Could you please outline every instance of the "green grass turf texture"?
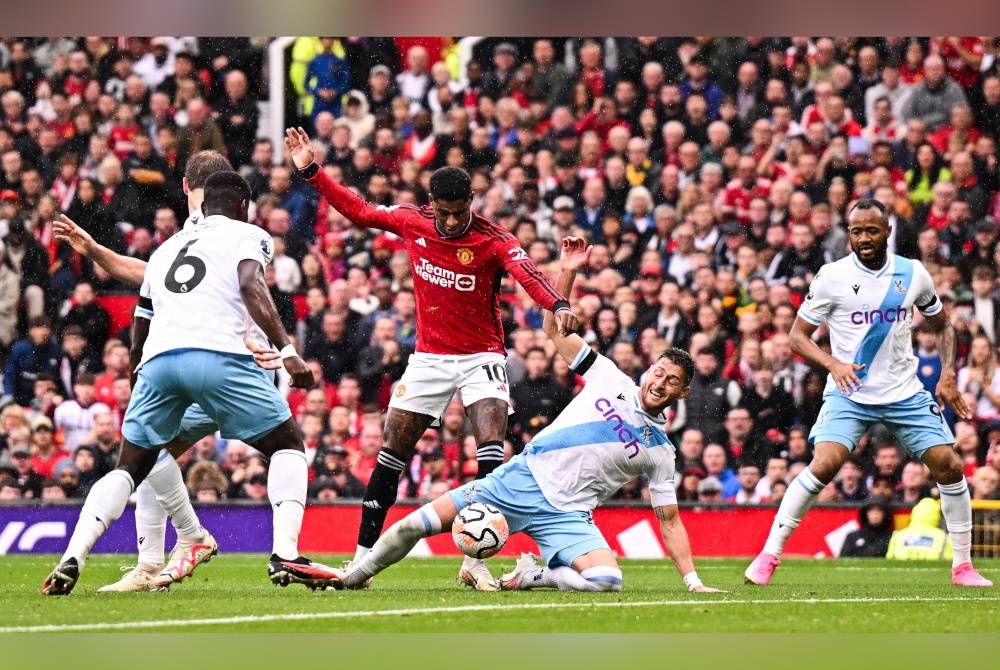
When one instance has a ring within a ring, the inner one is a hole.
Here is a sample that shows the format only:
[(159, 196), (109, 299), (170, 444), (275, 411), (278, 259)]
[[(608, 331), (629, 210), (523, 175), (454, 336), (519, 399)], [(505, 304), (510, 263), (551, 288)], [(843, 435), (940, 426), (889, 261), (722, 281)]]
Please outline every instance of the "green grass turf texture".
[[(302, 586), (274, 587), (266, 579), (266, 556), (223, 553), (199, 568), (195, 575), (166, 593), (98, 594), (96, 589), (120, 577), (121, 556), (93, 556), (71, 597), (41, 597), (38, 586), (57, 559), (53, 556), (0, 556), (0, 633), (35, 632), (26, 628), (51, 626), (50, 632), (167, 632), (547, 633), (1000, 633), (1000, 594), (997, 589), (963, 589), (951, 586), (949, 565), (942, 563), (907, 563), (872, 560), (785, 560), (768, 588), (743, 585), (744, 560), (698, 560), (699, 574), (706, 584), (729, 591), (725, 594), (689, 594), (669, 561), (622, 560), (625, 587), (622, 593), (562, 593), (550, 590), (524, 592), (476, 593), (457, 584), (458, 558), (407, 559), (378, 576), (371, 590), (311, 592)], [(1000, 561), (977, 562), (984, 575), (1000, 583)], [(489, 560), (494, 574), (513, 565), (513, 558)], [(315, 556), (318, 560), (337, 566), (345, 557)]]

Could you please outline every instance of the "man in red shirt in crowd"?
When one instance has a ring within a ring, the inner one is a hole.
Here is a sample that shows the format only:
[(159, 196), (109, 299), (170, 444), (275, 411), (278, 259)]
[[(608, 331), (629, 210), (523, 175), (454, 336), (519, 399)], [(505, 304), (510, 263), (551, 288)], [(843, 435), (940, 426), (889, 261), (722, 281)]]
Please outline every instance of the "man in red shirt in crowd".
[(743, 225), (750, 226), (750, 202), (756, 198), (766, 199), (770, 196), (771, 180), (756, 175), (757, 162), (752, 156), (744, 155), (739, 158), (737, 165), (737, 173), (736, 178), (730, 181), (726, 186), (723, 193), (723, 201), (720, 212), (726, 215), (734, 216)]
[(115, 402), (113, 389), (115, 380), (119, 378), (127, 378), (130, 372), (129, 363), (129, 349), (120, 340), (110, 339), (104, 345), (102, 362), (106, 371), (95, 379), (95, 400), (112, 408)]
[[(327, 176), (314, 161), (311, 143), (303, 128), (286, 130), (286, 147), (297, 169), (335, 209), (356, 225), (380, 229), (403, 238), (410, 261), (417, 304), (417, 349), (394, 391), (386, 419), (383, 444), (365, 493), (355, 561), (365, 555), (380, 536), (388, 509), (395, 502), (400, 474), (414, 453), (416, 443), (427, 428), (442, 415), (456, 389), (460, 389), (477, 443), (478, 477), (483, 477), (501, 464), (509, 401), (499, 290), (501, 272), (507, 270), (543, 309), (551, 310), (562, 333), (573, 331), (579, 323), (566, 301), (541, 274), (511, 233), (471, 211), (472, 193), (470, 175), (460, 168), (446, 167), (435, 171), (430, 180), (431, 207), (373, 206)], [(478, 590), (500, 590), (484, 563), (466, 558), (459, 575), (462, 582)]]

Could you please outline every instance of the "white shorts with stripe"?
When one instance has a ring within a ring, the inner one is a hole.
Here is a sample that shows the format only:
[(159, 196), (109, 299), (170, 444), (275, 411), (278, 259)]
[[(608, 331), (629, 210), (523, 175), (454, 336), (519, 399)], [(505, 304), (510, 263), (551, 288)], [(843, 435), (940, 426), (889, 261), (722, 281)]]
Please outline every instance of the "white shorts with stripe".
[(486, 353), (463, 355), (443, 355), (418, 352), (409, 356), (406, 370), (394, 389), (389, 407), (427, 415), (437, 418), (442, 416), (456, 390), (460, 390), (463, 403), (466, 407), (484, 398), (495, 398), (507, 403), (510, 413), (510, 398), (505, 355), (496, 353)]

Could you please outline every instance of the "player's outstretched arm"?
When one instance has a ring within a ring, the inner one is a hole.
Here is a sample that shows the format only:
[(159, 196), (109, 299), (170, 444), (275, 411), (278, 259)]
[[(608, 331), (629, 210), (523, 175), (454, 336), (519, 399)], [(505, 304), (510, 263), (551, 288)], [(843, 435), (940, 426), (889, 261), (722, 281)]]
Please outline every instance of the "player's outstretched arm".
[[(561, 242), (561, 271), (557, 278), (555, 289), (562, 295), (570, 295), (577, 271), (587, 266), (592, 248), (581, 237), (566, 237)], [(544, 315), (543, 330), (553, 341), (559, 354), (571, 365), (584, 345), (583, 339), (573, 331), (578, 325), (577, 317), (570, 312), (574, 320), (572, 328), (568, 328), (557, 321), (557, 315), (548, 311)]]
[(941, 374), (936, 389), (936, 396), (940, 405), (950, 404), (960, 418), (964, 420), (969, 420), (973, 418), (973, 412), (957, 388), (955, 367), (956, 349), (956, 336), (955, 331), (943, 309), (933, 315), (925, 316), (927, 323), (937, 334), (937, 344), (941, 362)]
[(402, 236), (402, 223), (396, 215), (397, 209), (373, 206), (347, 188), (331, 180), (314, 161), (313, 149), (307, 133), (301, 128), (286, 128), (285, 144), (286, 150), (299, 174), (309, 181), (334, 208), (354, 224), (362, 226), (386, 230)]
[(295, 351), (282, 324), (272, 297), (264, 279), (263, 266), (255, 260), (245, 259), (238, 264), (238, 278), (243, 301), (250, 316), (261, 328), (270, 341), (280, 349), (280, 356), (286, 369), (291, 376), (290, 386), (301, 388), (311, 388), (315, 382), (312, 372)]
[(120, 255), (97, 243), (88, 232), (76, 224), (67, 215), (61, 214), (59, 219), (53, 222), (53, 232), (56, 239), (69, 244), (74, 251), (93, 261), (114, 278), (119, 281), (136, 286), (141, 285), (143, 281), (147, 263), (141, 260), (126, 256)]
[(794, 322), (789, 334), (791, 350), (801, 356), (814, 365), (819, 366), (829, 371), (842, 394), (849, 395), (860, 388), (862, 384), (861, 380), (857, 377), (856, 372), (863, 369), (866, 365), (849, 362), (840, 361), (824, 351), (812, 340), (812, 336), (818, 327), (799, 316)]
[(677, 505), (664, 505), (654, 507), (654, 512), (659, 520), (661, 536), (667, 549), (669, 556), (691, 592), (706, 593), (720, 593), (725, 591), (706, 586), (699, 579), (695, 570), (689, 540), (679, 514)]

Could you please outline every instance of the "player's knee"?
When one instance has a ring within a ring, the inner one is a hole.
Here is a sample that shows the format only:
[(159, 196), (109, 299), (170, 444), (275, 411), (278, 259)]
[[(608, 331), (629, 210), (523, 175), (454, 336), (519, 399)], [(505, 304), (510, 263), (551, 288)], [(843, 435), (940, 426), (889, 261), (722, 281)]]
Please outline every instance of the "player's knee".
[(833, 459), (816, 456), (808, 466), (808, 470), (821, 484), (826, 485), (835, 477), (842, 464)]
[(937, 467), (933, 473), (936, 481), (941, 484), (954, 484), (959, 482), (963, 479), (964, 475), (962, 464), (956, 457)]
[(620, 568), (612, 566), (596, 566), (582, 571), (581, 576), (585, 579), (589, 586), (588, 590), (595, 591), (621, 591), (623, 582)]

